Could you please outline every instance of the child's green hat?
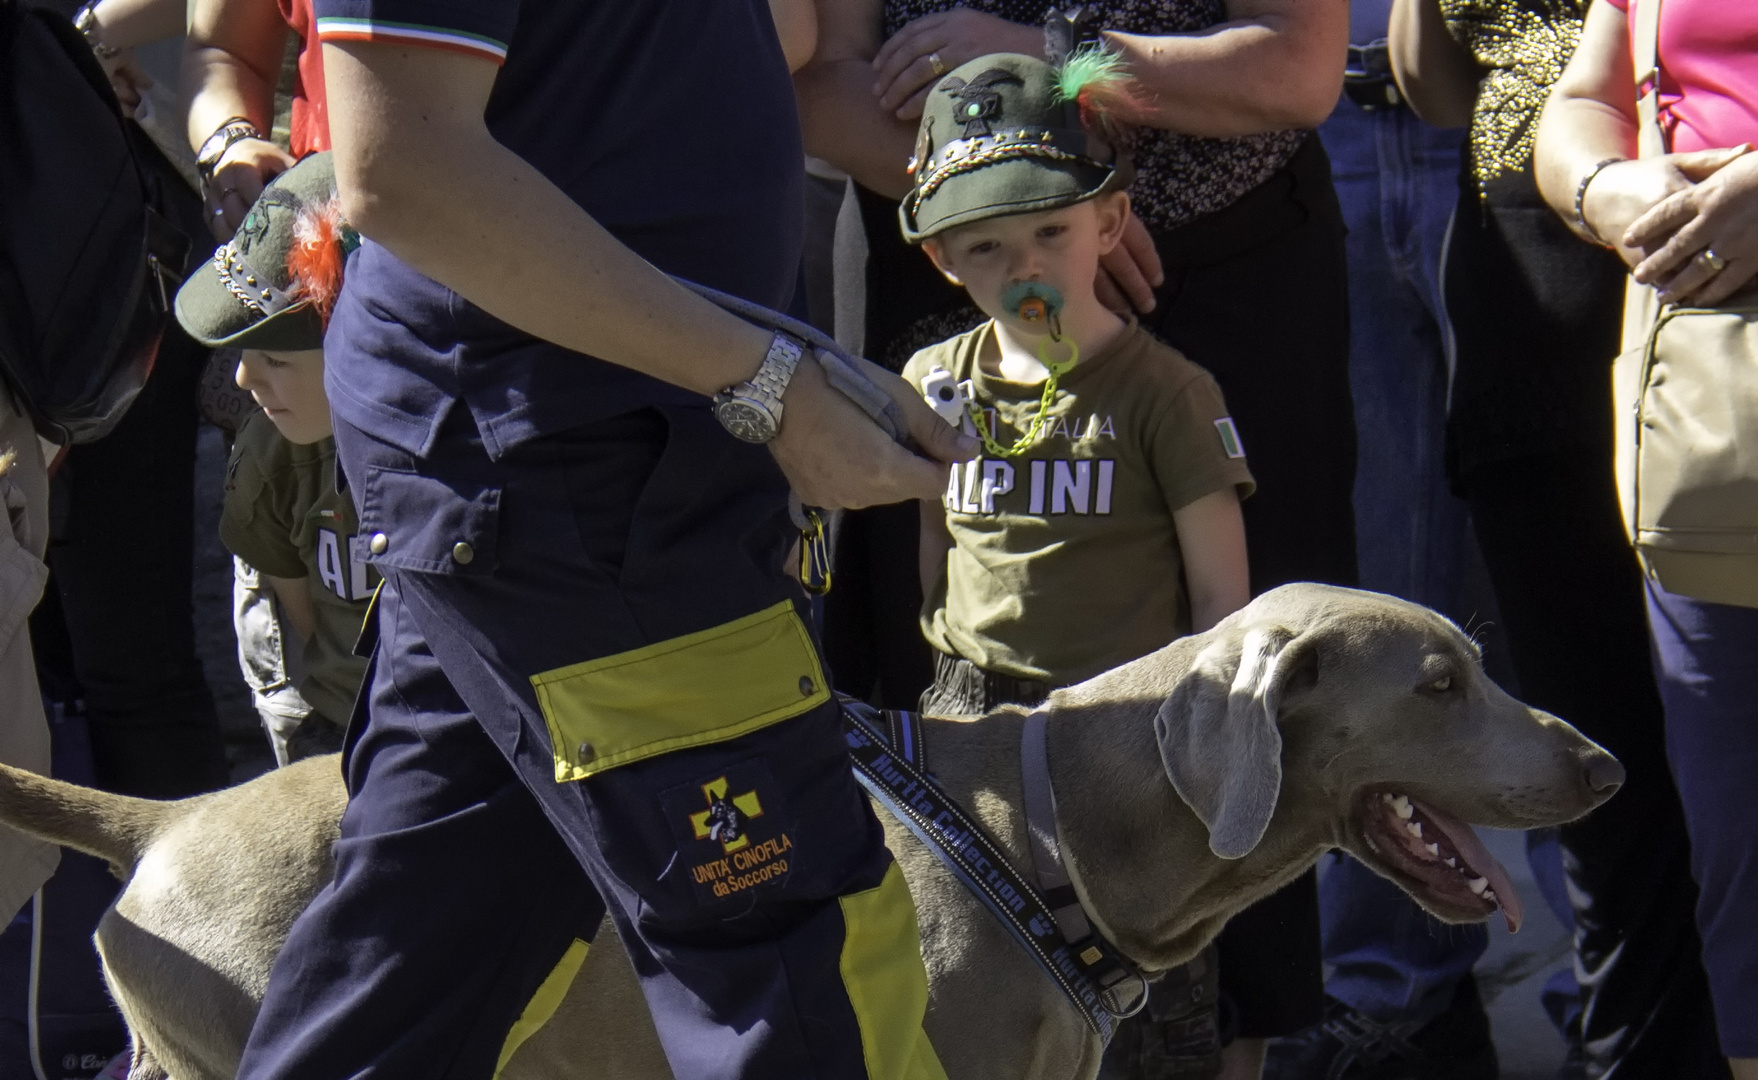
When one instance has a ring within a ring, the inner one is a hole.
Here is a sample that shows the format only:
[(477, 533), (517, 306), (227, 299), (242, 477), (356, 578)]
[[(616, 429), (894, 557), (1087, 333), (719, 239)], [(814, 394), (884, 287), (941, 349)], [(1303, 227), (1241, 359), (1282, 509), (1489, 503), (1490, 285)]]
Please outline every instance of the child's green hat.
[(216, 250), (213, 259), (190, 276), (176, 295), (175, 312), (180, 324), (193, 337), (207, 346), (293, 351), (321, 348), (329, 311), (340, 286), (343, 261), (358, 243), (358, 235), (340, 220), (331, 153), (310, 155), (276, 177), (262, 192), (231, 240)]
[(970, 61), (945, 76), (928, 95), (910, 168), (915, 184), (899, 208), (904, 239), (914, 244), (947, 229), (992, 217), (1054, 209), (1127, 187), (1134, 174), (1112, 124), (1135, 103), (1126, 73), (1115, 55), (1090, 45), (1073, 53), (1059, 67), (1020, 54), (993, 54)]

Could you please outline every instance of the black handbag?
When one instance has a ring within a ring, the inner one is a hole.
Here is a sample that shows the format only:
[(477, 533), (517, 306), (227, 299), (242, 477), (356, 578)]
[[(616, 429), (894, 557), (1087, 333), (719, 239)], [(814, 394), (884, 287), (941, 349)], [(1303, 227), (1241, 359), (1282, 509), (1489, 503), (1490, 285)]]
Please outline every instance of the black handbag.
[(172, 223), (179, 213), (172, 200), (193, 198), (137, 124), (121, 117), (113, 90), (83, 37), (59, 14), (10, 0), (0, 0), (0, 376), (42, 436), (58, 444), (90, 442), (113, 430), (148, 378), (193, 246), (189, 234)]

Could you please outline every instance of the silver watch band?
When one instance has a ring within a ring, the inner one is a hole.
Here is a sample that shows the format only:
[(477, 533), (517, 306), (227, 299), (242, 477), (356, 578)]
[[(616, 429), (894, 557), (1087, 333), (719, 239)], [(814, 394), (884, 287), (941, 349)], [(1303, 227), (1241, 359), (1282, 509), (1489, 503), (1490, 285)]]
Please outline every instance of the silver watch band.
[(758, 371), (747, 384), (769, 404), (778, 416), (782, 396), (803, 354), (803, 344), (790, 335), (777, 331), (773, 337), (765, 358)]

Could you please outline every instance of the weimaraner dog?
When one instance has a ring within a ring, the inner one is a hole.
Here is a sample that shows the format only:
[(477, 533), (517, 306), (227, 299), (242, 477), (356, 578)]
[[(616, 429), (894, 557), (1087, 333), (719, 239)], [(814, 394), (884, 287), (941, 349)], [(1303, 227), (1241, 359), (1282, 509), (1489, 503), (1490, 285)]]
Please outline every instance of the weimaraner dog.
[[(1484, 676), (1474, 643), (1431, 610), (1375, 594), (1307, 584), (1272, 590), (1218, 626), (1050, 697), (1048, 743), (1060, 838), (1078, 894), (1095, 926), (1148, 974), (1188, 961), (1234, 913), (1290, 881), (1332, 848), (1348, 850), (1445, 921), (1483, 920), (1499, 908), (1512, 928), (1520, 921), (1518, 894), (1467, 823), (1519, 830), (1575, 820), (1612, 795), (1623, 779), (1618, 762), (1561, 720), (1518, 703)], [(298, 913), (327, 878), (345, 795), (333, 757), (303, 762), (226, 791), (166, 804), (103, 794), (8, 769), (0, 777), (0, 821), (111, 861), (128, 884), (96, 933), (108, 980), (136, 1039), (131, 1080), (233, 1078), (274, 958)], [(905, 829), (887, 820), (887, 837), (914, 895), (930, 983), (927, 1029), (950, 1080), (1093, 1078), (1102, 1048), (1077, 1011), (971, 894)], [(671, 1074), (630, 965), (606, 927), (553, 1015), (513, 1051), (504, 1078), (667, 1079)], [(937, 777), (1030, 872), (1020, 793), (1020, 733), (1026, 710), (1008, 706), (976, 721), (927, 724)]]

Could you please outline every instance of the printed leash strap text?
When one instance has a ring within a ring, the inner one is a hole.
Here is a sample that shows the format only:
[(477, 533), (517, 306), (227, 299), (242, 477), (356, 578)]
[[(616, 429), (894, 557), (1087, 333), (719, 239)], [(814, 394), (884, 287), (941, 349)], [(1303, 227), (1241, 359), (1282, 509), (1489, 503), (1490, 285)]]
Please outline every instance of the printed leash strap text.
[(1113, 1033), (1113, 1014), (1099, 985), (1087, 974), (1090, 966), (1081, 953), (1092, 954), (1093, 945), (1079, 951), (1064, 938), (1048, 905), (1014, 868), (1002, 848), (938, 785), (886, 743), (878, 712), (860, 702), (845, 699), (841, 702), (845, 738), (858, 781), (891, 813), (907, 826), (987, 907), (1080, 1010), (1092, 1030), (1108, 1045)]

